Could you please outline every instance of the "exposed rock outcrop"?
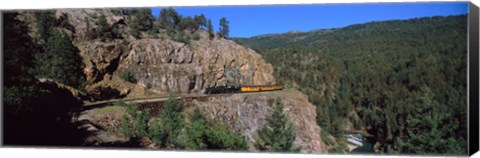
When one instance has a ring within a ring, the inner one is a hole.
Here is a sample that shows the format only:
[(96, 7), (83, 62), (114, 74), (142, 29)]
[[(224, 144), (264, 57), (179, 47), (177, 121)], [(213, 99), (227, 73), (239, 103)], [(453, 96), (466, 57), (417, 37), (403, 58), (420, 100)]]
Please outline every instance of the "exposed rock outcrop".
[(267, 93), (237, 94), (211, 97), (208, 101), (202, 101), (194, 100), (193, 103), (195, 107), (199, 107), (204, 113), (206, 117), (216, 122), (220, 122), (230, 126), (231, 129), (244, 135), (245, 135), (251, 144), (254, 140), (256, 132), (265, 124), (266, 118), (271, 116), (272, 107), (277, 96), (281, 98), (284, 104), (284, 111), (288, 116), (293, 125), (293, 128), (296, 134), (296, 140), (293, 142), (294, 146), (302, 148), (301, 153), (328, 153), (326, 146), (322, 141), (320, 135), (321, 129), (316, 123), (316, 107), (308, 102), (307, 96), (296, 90), (288, 91), (284, 91)]
[[(119, 13), (114, 14), (112, 10), (106, 9), (102, 10), (96, 9), (64, 9), (55, 11), (57, 18), (63, 18), (69, 21), (75, 28), (73, 39), (74, 43), (79, 49), (85, 65), (84, 72), (88, 80), (91, 84), (87, 90), (92, 90), (99, 86), (105, 87), (107, 83), (111, 81), (111, 76), (119, 76), (123, 73), (131, 73), (137, 81), (136, 85), (145, 88), (158, 92), (203, 93), (206, 88), (218, 86), (246, 84), (250, 85), (265, 84), (274, 84), (275, 80), (272, 74), (273, 70), (271, 65), (263, 60), (261, 56), (249, 48), (239, 45), (232, 41), (221, 38), (210, 39), (206, 30), (199, 30), (195, 33), (199, 36), (200, 40), (191, 40), (190, 44), (181, 43), (172, 40), (160, 33), (163, 38), (145, 38), (135, 39), (128, 32), (127, 26), (130, 17)], [(123, 32), (121, 39), (102, 40), (98, 39), (87, 39), (86, 34), (96, 28), (95, 18), (104, 14), (110, 27), (116, 27)], [(115, 84), (109, 83), (109, 87), (121, 87), (122, 83)]]
[[(258, 85), (271, 84), (275, 83), (272, 73), (273, 71), (271, 65), (267, 63), (256, 53), (252, 50), (225, 39), (217, 39), (209, 40), (205, 37), (197, 41), (192, 41), (190, 45), (169, 40), (147, 39), (143, 39), (131, 42), (129, 55), (119, 62), (118, 72), (131, 72), (137, 80), (139, 84), (157, 91), (165, 92), (196, 93), (203, 93), (206, 88), (218, 86), (246, 84), (251, 85)], [(205, 31), (196, 32), (203, 36), (207, 36)]]

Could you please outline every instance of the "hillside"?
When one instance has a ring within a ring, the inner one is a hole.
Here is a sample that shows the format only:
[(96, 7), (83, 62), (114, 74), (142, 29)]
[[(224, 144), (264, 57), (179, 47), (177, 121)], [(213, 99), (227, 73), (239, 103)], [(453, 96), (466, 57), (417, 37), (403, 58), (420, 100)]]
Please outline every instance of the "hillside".
[[(155, 19), (148, 9), (66, 9), (42, 11), (22, 11), (5, 14), (6, 39), (5, 44), (5, 94), (4, 106), (5, 122), (5, 144), (10, 145), (137, 147), (168, 150), (215, 150), (320, 153), (328, 152), (320, 134), (322, 129), (315, 123), (316, 107), (310, 103), (305, 95), (298, 91), (280, 91), (273, 93), (204, 95), (208, 88), (244, 85), (268, 85), (276, 83), (272, 66), (253, 50), (228, 39), (222, 30), (214, 34), (210, 21), (203, 14), (192, 17), (179, 15), (173, 8), (162, 9), (160, 18)], [(132, 103), (124, 100), (143, 98), (161, 99), (153, 104), (155, 111), (142, 108), (148, 102)], [(95, 103), (112, 100), (117, 99), (112, 105), (90, 106)], [(188, 100), (182, 96), (201, 95), (207, 98)], [(286, 138), (277, 140), (276, 136)], [(270, 134), (275, 130), (275, 135)]]
[(278, 83), (297, 88), (309, 96), (309, 100), (317, 107), (317, 123), (335, 137), (341, 137), (342, 133), (360, 130), (369, 133), (368, 140), (373, 144), (376, 152), (394, 153), (441, 154), (466, 154), (467, 126), (466, 113), (467, 101), (466, 97), (467, 15), (457, 16), (418, 18), (414, 19), (374, 22), (353, 25), (342, 28), (312, 31), (312, 32), (280, 34), (237, 39), (242, 43), (256, 50), (274, 67), (274, 75)]
[[(217, 36), (211, 38), (206, 30), (202, 29), (194, 30), (182, 25), (178, 24), (186, 29), (173, 31), (158, 27), (156, 32), (150, 30), (140, 31), (136, 38), (131, 30), (136, 16), (122, 13), (117, 10), (97, 10), (93, 9), (75, 10), (57, 10), (51, 14), (71, 25), (71, 27), (58, 27), (70, 37), (73, 44), (78, 50), (83, 62), (83, 75), (85, 73), (86, 91), (100, 91), (111, 88), (123, 95), (134, 96), (145, 95), (149, 91), (160, 93), (165, 92), (194, 93), (203, 93), (206, 88), (218, 86), (246, 84), (253, 85), (274, 84), (275, 80), (272, 75), (271, 65), (265, 62), (262, 57), (249, 48), (235, 44), (234, 42)], [(26, 12), (18, 16), (30, 23), (30, 29), (35, 31), (37, 27), (37, 17), (34, 12)], [(111, 35), (105, 36), (100, 31), (99, 20), (100, 15), (105, 17), (104, 30)], [(132, 77), (125, 83), (126, 76)], [(150, 29), (154, 29), (155, 25), (151, 24)], [(93, 98), (103, 99), (98, 97)]]

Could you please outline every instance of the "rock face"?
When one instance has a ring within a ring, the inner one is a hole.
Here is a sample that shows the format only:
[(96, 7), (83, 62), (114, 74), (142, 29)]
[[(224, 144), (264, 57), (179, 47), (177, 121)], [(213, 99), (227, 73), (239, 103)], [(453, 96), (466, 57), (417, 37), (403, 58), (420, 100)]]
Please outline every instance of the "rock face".
[(96, 28), (96, 19), (102, 15), (104, 15), (106, 19), (109, 26), (113, 28), (114, 26), (123, 32), (123, 35), (127, 35), (127, 24), (129, 17), (122, 14), (120, 10), (115, 11), (111, 9), (57, 9), (54, 16), (58, 19), (64, 19), (68, 21), (73, 25), (75, 34), (74, 40), (89, 40), (88, 31), (94, 31)]
[[(206, 117), (216, 122), (220, 122), (230, 126), (231, 129), (246, 136), (251, 145), (253, 143), (257, 130), (263, 126), (267, 117), (270, 117), (273, 105), (276, 97), (279, 96), (282, 100), (284, 104), (284, 111), (288, 116), (293, 125), (293, 128), (296, 134), (296, 138), (293, 143), (295, 147), (302, 147), (301, 153), (327, 153), (326, 145), (321, 141), (320, 132), (322, 132), (316, 122), (316, 107), (308, 102), (307, 96), (296, 90), (288, 91), (284, 91), (264, 93), (242, 94), (237, 94), (212, 97), (210, 100), (202, 101), (194, 100), (192, 104), (201, 109)], [(250, 150), (253, 150), (253, 145)]]
[[(55, 11), (57, 18), (63, 18), (69, 21), (75, 28), (73, 38), (74, 43), (79, 49), (85, 65), (84, 72), (91, 84), (87, 90), (94, 89), (99, 86), (105, 86), (108, 82), (110, 87), (120, 87), (123, 83), (112, 85), (112, 77), (119, 76), (123, 73), (130, 73), (138, 81), (135, 85), (157, 92), (203, 93), (206, 88), (218, 86), (255, 85), (274, 84), (273, 70), (271, 65), (263, 60), (261, 56), (249, 48), (239, 45), (232, 41), (217, 37), (212, 39), (208, 38), (208, 33), (204, 30), (199, 30), (195, 32), (200, 38), (199, 40), (191, 40), (189, 45), (171, 40), (162, 33), (158, 34), (163, 38), (151, 38), (145, 37), (136, 39), (129, 35), (127, 25), (130, 17), (118, 13), (114, 14), (111, 10), (78, 9), (74, 10), (64, 9)], [(95, 29), (95, 18), (104, 14), (110, 27), (115, 27), (121, 30), (123, 38), (109, 40), (89, 39), (85, 35), (90, 31)]]
[[(165, 92), (196, 93), (203, 93), (206, 88), (218, 86), (246, 85), (257, 85), (274, 84), (275, 81), (272, 75), (273, 71), (271, 65), (267, 63), (256, 53), (252, 50), (225, 39), (217, 39), (209, 40), (205, 37), (200, 40), (191, 42), (190, 45), (169, 40), (147, 39), (138, 40), (131, 43), (129, 55), (119, 62), (118, 72), (130, 72), (137, 79), (139, 84), (157, 91)], [(201, 36), (207, 36), (205, 31), (198, 31)]]

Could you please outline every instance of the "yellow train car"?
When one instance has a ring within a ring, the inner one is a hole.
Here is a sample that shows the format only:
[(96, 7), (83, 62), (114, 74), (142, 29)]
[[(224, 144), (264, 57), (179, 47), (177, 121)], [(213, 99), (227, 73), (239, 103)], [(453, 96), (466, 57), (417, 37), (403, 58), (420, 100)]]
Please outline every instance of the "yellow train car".
[(265, 85), (263, 86), (241, 86), (240, 91), (240, 92), (244, 93), (249, 92), (254, 92), (265, 91), (269, 91), (282, 90), (283, 88), (282, 86), (274, 85)]
[(262, 86), (261, 88), (260, 86), (260, 91), (271, 91), (275, 90), (275, 87), (273, 86)]
[(240, 91), (243, 92), (256, 92), (260, 91), (260, 86), (241, 86), (241, 87)]

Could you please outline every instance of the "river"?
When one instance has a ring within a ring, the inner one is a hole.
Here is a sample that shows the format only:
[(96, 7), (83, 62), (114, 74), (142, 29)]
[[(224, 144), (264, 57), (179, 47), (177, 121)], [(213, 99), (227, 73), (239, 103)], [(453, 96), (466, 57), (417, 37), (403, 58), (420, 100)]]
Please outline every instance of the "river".
[(347, 134), (346, 137), (348, 141), (348, 145), (350, 149), (350, 153), (353, 154), (373, 154), (375, 153), (373, 147), (373, 145), (366, 140), (362, 135), (358, 134)]

